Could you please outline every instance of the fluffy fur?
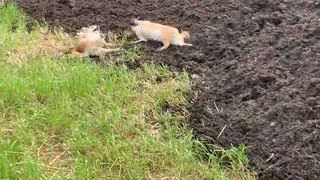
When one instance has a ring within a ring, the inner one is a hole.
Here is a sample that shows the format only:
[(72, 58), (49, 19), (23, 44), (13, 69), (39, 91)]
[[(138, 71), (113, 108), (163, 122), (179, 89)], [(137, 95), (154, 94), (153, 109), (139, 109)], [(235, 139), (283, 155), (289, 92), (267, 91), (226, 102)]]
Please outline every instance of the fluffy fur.
[(105, 57), (106, 54), (112, 52), (116, 52), (120, 50), (121, 49), (113, 49), (105, 48), (103, 47), (108, 47), (112, 45), (110, 44), (105, 41), (105, 37), (101, 32), (99, 26), (94, 25), (86, 28), (82, 28), (77, 34), (77, 39), (78, 39), (75, 47), (72, 53), (72, 55), (80, 57), (87, 57), (91, 55), (95, 56), (99, 56), (101, 58)]
[(191, 38), (189, 32), (183, 30), (180, 34), (178, 29), (174, 27), (170, 26), (143, 20), (133, 19), (133, 23), (137, 26), (131, 26), (132, 31), (136, 34), (139, 40), (138, 40), (132, 43), (145, 42), (149, 40), (157, 41), (163, 43), (163, 46), (158, 49), (160, 51), (167, 49), (170, 45), (187, 46), (192, 46), (192, 44), (186, 43), (185, 44), (185, 39)]

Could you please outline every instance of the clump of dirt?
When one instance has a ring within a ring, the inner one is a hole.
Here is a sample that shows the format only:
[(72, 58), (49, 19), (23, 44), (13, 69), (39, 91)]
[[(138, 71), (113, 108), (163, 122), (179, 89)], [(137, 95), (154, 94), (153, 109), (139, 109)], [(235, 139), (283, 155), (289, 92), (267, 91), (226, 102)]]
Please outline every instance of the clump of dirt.
[(189, 110), (191, 114), (190, 125), (194, 130), (197, 137), (217, 143), (225, 147), (236, 146), (243, 142), (249, 146), (248, 152), (251, 164), (259, 174), (259, 179), (318, 179), (320, 175), (320, 75), (320, 19), (320, 5), (317, 1), (299, 0), (292, 1), (286, 0), (199, 0), (118, 0), (114, 1), (86, 0), (71, 1), (67, 0), (17, 0), (18, 5), (30, 16), (39, 20), (45, 19), (50, 26), (61, 26), (69, 32), (74, 32), (84, 26), (97, 24), (105, 31), (122, 31), (129, 30), (131, 19), (137, 17), (175, 26), (181, 29), (190, 31), (192, 47), (177, 47), (171, 46), (168, 50), (161, 52), (155, 52), (156, 48), (160, 47), (161, 43), (142, 43), (145, 50), (154, 56), (156, 61), (167, 64), (174, 69), (180, 70), (184, 68), (193, 76), (193, 100)]

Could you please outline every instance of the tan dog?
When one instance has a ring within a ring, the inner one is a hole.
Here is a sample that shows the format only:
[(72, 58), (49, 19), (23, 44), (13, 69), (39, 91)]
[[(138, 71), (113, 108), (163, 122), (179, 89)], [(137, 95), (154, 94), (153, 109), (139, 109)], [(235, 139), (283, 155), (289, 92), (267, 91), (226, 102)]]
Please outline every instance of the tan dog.
[(99, 27), (97, 26), (91, 26), (87, 28), (82, 28), (77, 34), (78, 42), (77, 40), (76, 46), (73, 51), (72, 54), (73, 56), (82, 57), (87, 57), (91, 55), (98, 56), (101, 58), (105, 57), (107, 53), (120, 51), (120, 49), (119, 48), (115, 49), (107, 49), (103, 47), (108, 47), (112, 45), (110, 44), (105, 41), (105, 37), (100, 31)]
[(157, 50), (160, 51), (167, 49), (170, 45), (170, 44), (174, 45), (183, 46), (192, 46), (192, 44), (185, 43), (184, 40), (190, 37), (189, 32), (185, 31), (179, 32), (177, 28), (170, 26), (152, 22), (134, 19), (133, 22), (137, 25), (131, 27), (132, 30), (138, 37), (140, 39), (132, 43), (145, 42), (149, 41), (150, 40), (156, 41), (164, 43), (162, 44), (164, 45)]

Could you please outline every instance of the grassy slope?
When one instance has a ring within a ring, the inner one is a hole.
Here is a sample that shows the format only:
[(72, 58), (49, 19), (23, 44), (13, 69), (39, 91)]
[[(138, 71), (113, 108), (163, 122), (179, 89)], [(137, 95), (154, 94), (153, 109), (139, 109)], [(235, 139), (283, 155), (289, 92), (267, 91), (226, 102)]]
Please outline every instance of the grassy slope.
[[(224, 156), (218, 158), (212, 155), (209, 162), (205, 163), (200, 162), (194, 155), (206, 154), (200, 143), (193, 140), (191, 131), (176, 127), (177, 121), (182, 122), (187, 118), (186, 114), (174, 115), (162, 110), (161, 106), (165, 103), (175, 106), (183, 106), (187, 103), (183, 93), (190, 91), (190, 85), (188, 77), (184, 72), (174, 76), (167, 68), (148, 64), (136, 70), (129, 70), (124, 66), (109, 66), (105, 67), (93, 63), (88, 60), (72, 59), (63, 56), (59, 57), (50, 45), (70, 45), (72, 40), (69, 36), (60, 31), (48, 34), (44, 27), (38, 27), (30, 33), (25, 30), (26, 22), (25, 18), (13, 4), (0, 10), (0, 152), (0, 179), (96, 179), (101, 178), (124, 179), (254, 179), (252, 174), (245, 168), (247, 161), (243, 148), (222, 151)], [(136, 49), (124, 49), (121, 55), (117, 56), (117, 60), (133, 60), (141, 58), (141, 52)], [(227, 168), (222, 165), (225, 160), (232, 161), (232, 165)], [(162, 80), (160, 84), (157, 80), (159, 76)], [(15, 25), (15, 32), (11, 31)]]

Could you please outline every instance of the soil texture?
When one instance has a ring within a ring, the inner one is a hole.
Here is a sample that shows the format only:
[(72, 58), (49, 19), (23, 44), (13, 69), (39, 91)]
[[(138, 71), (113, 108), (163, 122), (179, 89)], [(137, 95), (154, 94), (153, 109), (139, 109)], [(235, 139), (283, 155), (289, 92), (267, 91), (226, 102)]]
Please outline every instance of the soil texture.
[(192, 43), (194, 47), (179, 47), (171, 46), (161, 53), (155, 50), (163, 44), (154, 42), (141, 43), (145, 51), (151, 54), (157, 62), (166, 64), (176, 70), (186, 69), (192, 78), (193, 86), (192, 102), (189, 108), (190, 116), (190, 126), (194, 131), (197, 137), (205, 141), (217, 143), (226, 148), (244, 143), (248, 146), (248, 155), (252, 166), (258, 173), (258, 179), (265, 180), (273, 180), (295, 179), (311, 180), (320, 179), (320, 21), (320, 1), (312, 0), (164, 0), (88, 0), (16, 0), (19, 6), (30, 16), (38, 20), (44, 20), (51, 26), (60, 26), (69, 32), (74, 32), (84, 26), (96, 24), (100, 26), (103, 31), (113, 31), (118, 32), (130, 30), (131, 18), (138, 18), (175, 26), (181, 30), (188, 30), (192, 36), (187, 42)]

